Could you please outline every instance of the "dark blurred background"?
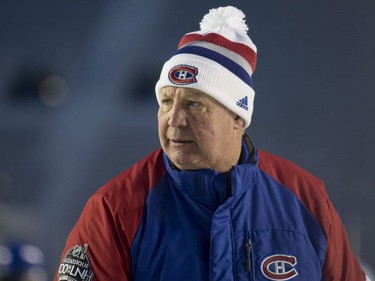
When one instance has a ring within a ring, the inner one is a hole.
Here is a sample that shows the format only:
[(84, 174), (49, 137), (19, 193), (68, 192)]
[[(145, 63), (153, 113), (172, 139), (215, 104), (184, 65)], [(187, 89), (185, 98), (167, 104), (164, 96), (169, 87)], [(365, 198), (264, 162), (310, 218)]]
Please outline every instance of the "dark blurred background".
[(176, 48), (179, 39), (185, 33), (199, 29), (199, 21), (210, 8), (231, 4), (246, 12), (249, 34), (258, 48), (258, 65), (253, 77), (256, 94), (254, 118), (248, 131), (257, 147), (289, 159), (321, 178), (346, 227), (353, 249), (366, 269), (375, 269), (375, 204), (375, 145), (375, 0), (308, 1), (290, 0), (237, 1), (193, 0), (186, 2), (171, 0), (90, 0), (84, 1), (0, 0), (0, 244), (15, 243), (30, 243), (41, 249), (48, 280), (52, 279), (68, 234), (90, 195), (107, 181), (159, 146), (157, 135), (157, 104), (154, 97), (154, 86), (162, 66)]

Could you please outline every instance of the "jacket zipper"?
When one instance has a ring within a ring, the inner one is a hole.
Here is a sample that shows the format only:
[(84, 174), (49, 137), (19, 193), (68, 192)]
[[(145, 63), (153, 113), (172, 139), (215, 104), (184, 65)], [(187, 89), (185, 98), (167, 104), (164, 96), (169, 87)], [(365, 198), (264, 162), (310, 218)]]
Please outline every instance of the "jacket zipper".
[(250, 237), (248, 237), (245, 245), (246, 249), (246, 265), (245, 263), (246, 272), (250, 272), (251, 270), (251, 265), (252, 265), (251, 261), (251, 257), (252, 245)]

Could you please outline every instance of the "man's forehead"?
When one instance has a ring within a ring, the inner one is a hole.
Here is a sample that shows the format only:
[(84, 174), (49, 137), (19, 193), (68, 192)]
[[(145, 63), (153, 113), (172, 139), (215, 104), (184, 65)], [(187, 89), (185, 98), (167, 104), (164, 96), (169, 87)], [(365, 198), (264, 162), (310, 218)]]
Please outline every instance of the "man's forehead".
[(160, 90), (160, 95), (163, 96), (173, 96), (178, 94), (182, 94), (190, 97), (201, 98), (211, 98), (210, 96), (198, 90), (190, 88), (170, 87), (165, 87)]

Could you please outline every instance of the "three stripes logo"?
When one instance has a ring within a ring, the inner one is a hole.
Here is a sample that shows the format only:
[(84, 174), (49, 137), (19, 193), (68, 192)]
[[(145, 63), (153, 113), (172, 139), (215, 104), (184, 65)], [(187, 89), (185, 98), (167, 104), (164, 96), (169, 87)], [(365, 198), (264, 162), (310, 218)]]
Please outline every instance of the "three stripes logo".
[(245, 97), (241, 99), (238, 101), (237, 101), (236, 105), (248, 111), (248, 98), (246, 95)]

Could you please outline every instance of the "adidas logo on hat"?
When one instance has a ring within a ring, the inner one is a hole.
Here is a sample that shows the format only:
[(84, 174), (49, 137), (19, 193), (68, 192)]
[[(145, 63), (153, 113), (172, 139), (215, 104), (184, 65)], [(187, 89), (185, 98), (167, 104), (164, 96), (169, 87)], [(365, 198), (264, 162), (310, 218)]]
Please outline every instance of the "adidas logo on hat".
[(243, 98), (238, 101), (237, 101), (236, 105), (248, 111), (248, 99), (246, 95), (244, 98)]

